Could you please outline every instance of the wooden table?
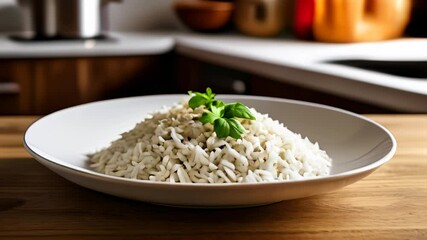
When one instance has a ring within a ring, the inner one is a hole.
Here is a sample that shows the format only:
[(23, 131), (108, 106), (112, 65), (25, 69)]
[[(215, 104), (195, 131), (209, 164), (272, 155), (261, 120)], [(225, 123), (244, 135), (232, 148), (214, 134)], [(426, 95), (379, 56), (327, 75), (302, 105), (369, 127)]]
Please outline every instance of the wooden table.
[(39, 164), (26, 153), (21, 144), (22, 134), (35, 117), (0, 117), (0, 239), (196, 239), (398, 239), (427, 239), (427, 115), (368, 115), (386, 127), (397, 137), (398, 149), (394, 158), (371, 175), (361, 181), (336, 192), (308, 198), (283, 202), (266, 206), (241, 209), (206, 210), (202, 209), (182, 209), (158, 206), (119, 198), (92, 191), (70, 183)]

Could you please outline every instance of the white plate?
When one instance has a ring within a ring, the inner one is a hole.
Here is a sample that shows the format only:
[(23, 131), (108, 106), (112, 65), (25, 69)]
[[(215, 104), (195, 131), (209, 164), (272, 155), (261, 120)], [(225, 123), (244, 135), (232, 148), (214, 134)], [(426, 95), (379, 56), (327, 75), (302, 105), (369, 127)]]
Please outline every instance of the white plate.
[(230, 95), (219, 96), (226, 102), (240, 101), (282, 122), (291, 130), (318, 142), (323, 149), (333, 158), (331, 175), (314, 179), (268, 183), (240, 184), (184, 184), (162, 183), (139, 180), (134, 180), (104, 175), (93, 171), (88, 167), (86, 154), (92, 153), (106, 146), (113, 140), (117, 139), (120, 133), (131, 129), (148, 114), (159, 109), (163, 106), (168, 106), (182, 99), (185, 95), (157, 95), (104, 101), (81, 105), (62, 110), (46, 116), (32, 124), (25, 133), (24, 142), (27, 149), (34, 158), (53, 171), (72, 182), (91, 189), (117, 196), (159, 204), (193, 207), (223, 207), (246, 206), (267, 204), (289, 199), (301, 198), (336, 190), (359, 180), (371, 173), (380, 166), (392, 158), (396, 149), (396, 141), (389, 131), (380, 125), (362, 116), (338, 109), (322, 105), (274, 98)]

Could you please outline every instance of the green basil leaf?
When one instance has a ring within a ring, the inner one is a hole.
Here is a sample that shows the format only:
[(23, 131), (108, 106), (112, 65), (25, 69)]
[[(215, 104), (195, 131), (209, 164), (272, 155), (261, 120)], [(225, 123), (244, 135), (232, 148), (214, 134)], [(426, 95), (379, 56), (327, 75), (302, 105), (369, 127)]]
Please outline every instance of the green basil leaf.
[(207, 97), (208, 96), (212, 96), (212, 92), (211, 88), (208, 87), (206, 90)]
[(210, 88), (206, 88), (206, 93), (202, 93), (198, 92), (188, 91), (188, 94), (192, 96), (192, 97), (189, 101), (189, 106), (194, 109), (200, 106), (204, 105), (208, 106), (213, 100), (215, 96)]
[(230, 130), (230, 126), (226, 120), (222, 118), (219, 118), (214, 121), (214, 130), (219, 138), (224, 138), (228, 136), (229, 136)]
[(230, 131), (229, 135), (234, 138), (236, 139), (240, 139), (241, 138), (241, 134), (245, 132), (245, 130), (244, 128), (238, 120), (234, 119), (226, 119), (226, 120), (230, 126)]
[(209, 123), (213, 124), (215, 120), (219, 118), (218, 116), (210, 112), (204, 112), (200, 118), (199, 117), (199, 121), (200, 121), (204, 124)]
[(231, 137), (235, 139), (240, 139), (242, 138), (241, 134), (237, 132), (234, 130), (232, 129), (234, 128), (230, 128), (230, 135), (229, 133), (230, 137)]
[(210, 99), (208, 95), (206, 93), (202, 93), (198, 92), (188, 91), (188, 94), (194, 96), (199, 96), (199, 97), (207, 99), (207, 100)]
[(245, 131), (245, 129), (237, 119), (227, 119), (225, 120), (229, 123), (230, 127), (232, 127), (239, 133), (244, 133)]
[(234, 104), (227, 104), (224, 110), (224, 113), (223, 117), (228, 118), (233, 118), (232, 109), (234, 106)]
[(200, 106), (204, 105), (208, 103), (208, 100), (205, 98), (201, 96), (197, 95), (195, 96), (193, 96), (189, 101), (189, 103), (188, 103), (191, 108), (194, 109)]
[(215, 97), (215, 94), (213, 93), (212, 92), (209, 87), (208, 89), (207, 87), (206, 93), (207, 94), (205, 94), (207, 98), (211, 101), (213, 101)]
[(229, 118), (234, 118), (232, 117), (241, 118), (255, 120), (255, 118), (249, 109), (243, 104), (239, 102), (231, 104), (229, 104), (225, 107), (224, 116), (224, 117)]
[(239, 121), (235, 118), (239, 118), (255, 120), (254, 116), (251, 112), (248, 107), (241, 103), (237, 102), (238, 103), (226, 104), (220, 100), (215, 100), (215, 94), (213, 93), (211, 88), (206, 88), (206, 92), (204, 93), (189, 91), (187, 92), (192, 96), (189, 101), (189, 106), (194, 109), (201, 106), (206, 106), (205, 111), (198, 120), (204, 124), (209, 123), (214, 126), (214, 130), (219, 138), (224, 138), (230, 136), (236, 139), (243, 137), (241, 135), (246, 131)]
[(209, 103), (208, 107), (211, 111), (213, 113), (220, 117), (222, 117), (224, 113), (225, 105), (222, 101), (218, 100), (214, 100), (210, 103)]

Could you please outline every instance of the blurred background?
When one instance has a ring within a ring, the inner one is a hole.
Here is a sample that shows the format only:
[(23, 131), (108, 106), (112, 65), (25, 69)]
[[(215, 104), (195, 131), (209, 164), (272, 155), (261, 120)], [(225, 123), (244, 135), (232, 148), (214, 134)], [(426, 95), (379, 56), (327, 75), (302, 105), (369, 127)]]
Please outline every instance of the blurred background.
[(156, 94), (185, 93), (189, 90), (203, 90), (209, 86), (217, 93), (259, 95), (294, 99), (327, 104), (360, 113), (427, 113), (427, 3), (421, 0), (167, 0), (0, 0), (0, 115), (46, 114), (67, 107), (88, 102), (114, 98)]

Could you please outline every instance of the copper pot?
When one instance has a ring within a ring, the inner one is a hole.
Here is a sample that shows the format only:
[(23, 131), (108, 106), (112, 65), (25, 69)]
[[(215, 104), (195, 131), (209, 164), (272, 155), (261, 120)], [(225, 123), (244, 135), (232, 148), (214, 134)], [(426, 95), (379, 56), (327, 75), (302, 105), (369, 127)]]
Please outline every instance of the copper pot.
[(231, 19), (232, 13), (233, 13), (234, 5), (232, 2), (222, 1), (193, 0), (175, 0), (174, 5), (174, 9), (178, 17), (184, 25), (191, 29), (195, 31), (208, 32), (213, 32), (222, 30), (226, 28)]

